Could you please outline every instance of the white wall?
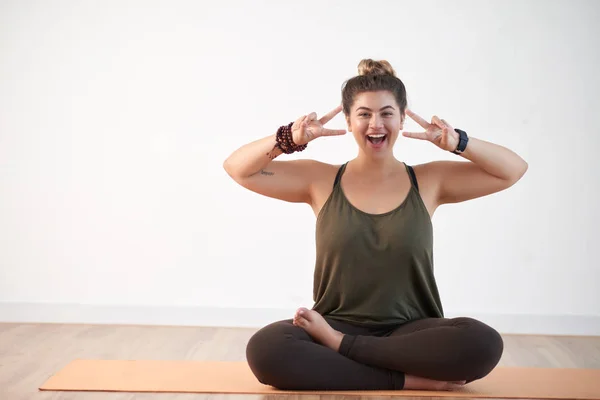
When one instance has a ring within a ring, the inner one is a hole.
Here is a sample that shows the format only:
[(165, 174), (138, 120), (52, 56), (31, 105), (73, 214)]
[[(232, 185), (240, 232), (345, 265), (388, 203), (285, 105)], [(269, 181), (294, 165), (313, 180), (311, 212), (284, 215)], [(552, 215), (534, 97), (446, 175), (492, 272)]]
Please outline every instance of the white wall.
[[(494, 324), (502, 332), (574, 334), (600, 334), (600, 275), (598, 260), (600, 172), (597, 163), (600, 130), (596, 115), (600, 105), (600, 3), (592, 1), (401, 1), (374, 2), (180, 1), (1, 1), (0, 5), (0, 321), (16, 321), (260, 325), (274, 318), (288, 318), (297, 306), (311, 306), (314, 253), (314, 216), (308, 206), (279, 202), (248, 192), (230, 179), (221, 167), (224, 160), (237, 146), (273, 133), (277, 127), (313, 110), (322, 115), (339, 104), (341, 83), (354, 75), (360, 58), (389, 59), (408, 88), (410, 108), (426, 118), (436, 113), (476, 137), (510, 147), (529, 162), (529, 171), (517, 185), (504, 192), (462, 204), (442, 207), (434, 217), (437, 278), (447, 316), (472, 315)], [(316, 140), (306, 152), (281, 159), (308, 157), (339, 164), (357, 155), (352, 136)], [(400, 137), (395, 156), (411, 164), (455, 157), (430, 144)], [(341, 114), (329, 125), (345, 128)]]

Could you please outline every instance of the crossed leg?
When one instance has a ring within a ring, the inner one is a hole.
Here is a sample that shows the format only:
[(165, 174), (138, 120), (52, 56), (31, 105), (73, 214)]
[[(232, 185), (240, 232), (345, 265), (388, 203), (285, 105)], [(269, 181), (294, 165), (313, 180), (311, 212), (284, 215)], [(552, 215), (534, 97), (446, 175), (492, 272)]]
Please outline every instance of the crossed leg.
[(502, 339), (496, 331), (479, 321), (469, 318), (446, 319), (442, 318), (420, 320), (407, 323), (382, 334), (374, 334), (372, 330), (338, 321), (324, 318), (313, 310), (301, 309), (293, 319), (273, 323), (258, 331), (247, 344), (247, 359), (253, 372), (261, 382), (283, 389), (318, 390), (351, 390), (406, 389), (444, 390), (453, 388), (452, 383), (461, 384), (482, 378), (492, 370), (500, 359), (503, 349)]
[(486, 376), (496, 367), (503, 353), (503, 341), (501, 335), (491, 327), (477, 320), (466, 317), (456, 318), (430, 318), (409, 322), (393, 330), (385, 337), (358, 335), (344, 335), (340, 344), (339, 353), (351, 359), (366, 364), (403, 372), (408, 375), (440, 381), (462, 381), (468, 383)]
[[(292, 319), (272, 323), (257, 331), (250, 339), (246, 348), (246, 358), (251, 370), (261, 383), (285, 390), (401, 390), (404, 386), (404, 377), (403, 373), (361, 363), (344, 356), (317, 341), (303, 328), (294, 324)], [(355, 335), (369, 335), (368, 329), (354, 326), (333, 320), (327, 320), (335, 330)]]

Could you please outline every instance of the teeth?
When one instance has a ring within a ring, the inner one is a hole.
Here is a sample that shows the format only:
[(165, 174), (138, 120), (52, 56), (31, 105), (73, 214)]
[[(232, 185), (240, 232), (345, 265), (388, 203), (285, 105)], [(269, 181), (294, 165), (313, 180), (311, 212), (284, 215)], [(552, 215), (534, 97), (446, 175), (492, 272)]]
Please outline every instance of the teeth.
[(380, 138), (385, 136), (385, 134), (378, 134), (376, 135), (368, 135), (369, 137), (374, 138)]

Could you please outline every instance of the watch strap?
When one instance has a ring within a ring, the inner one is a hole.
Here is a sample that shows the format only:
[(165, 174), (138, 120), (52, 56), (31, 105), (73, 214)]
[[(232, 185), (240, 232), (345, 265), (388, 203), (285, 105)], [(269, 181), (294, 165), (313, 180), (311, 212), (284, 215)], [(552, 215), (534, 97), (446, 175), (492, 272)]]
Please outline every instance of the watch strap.
[(455, 127), (455, 131), (459, 134), (459, 140), (458, 144), (456, 148), (453, 152), (455, 154), (460, 154), (465, 151), (468, 141), (468, 137), (467, 133), (463, 130), (456, 128)]

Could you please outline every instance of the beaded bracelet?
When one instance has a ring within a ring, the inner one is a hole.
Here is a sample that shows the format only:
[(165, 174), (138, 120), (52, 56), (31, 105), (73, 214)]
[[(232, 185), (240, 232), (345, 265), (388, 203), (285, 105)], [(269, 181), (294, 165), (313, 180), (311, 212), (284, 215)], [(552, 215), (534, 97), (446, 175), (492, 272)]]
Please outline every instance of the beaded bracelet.
[(283, 153), (287, 154), (291, 154), (295, 152), (301, 152), (307, 148), (307, 144), (301, 145), (296, 145), (293, 141), (292, 131), (291, 129), (293, 122), (287, 125), (281, 126), (277, 131), (276, 138), (277, 146)]

